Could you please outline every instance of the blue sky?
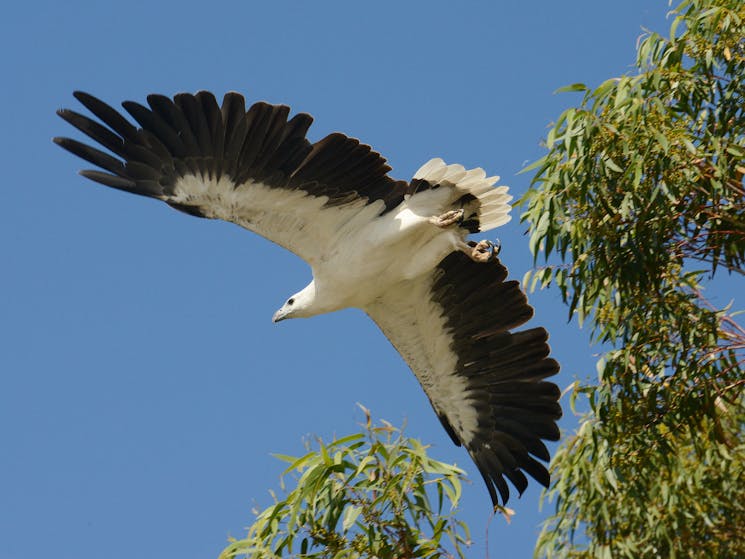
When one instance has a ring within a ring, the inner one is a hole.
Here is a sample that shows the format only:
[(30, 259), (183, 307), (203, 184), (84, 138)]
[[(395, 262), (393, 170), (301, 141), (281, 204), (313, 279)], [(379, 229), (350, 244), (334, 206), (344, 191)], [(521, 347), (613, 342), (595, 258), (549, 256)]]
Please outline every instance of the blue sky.
[[(270, 453), (301, 454), (307, 436), (331, 437), (355, 431), (363, 418), (356, 401), (432, 446), (433, 456), (465, 466), (474, 481), (464, 492), (461, 517), (472, 526), (472, 557), (530, 557), (540, 521), (553, 506), (540, 511), (537, 484), (509, 505), (518, 512), (511, 525), (489, 517), (489, 497), (466, 453), (451, 444), (410, 371), (374, 325), (357, 310), (272, 325), (271, 314), (309, 279), (309, 268), (293, 255), (233, 225), (194, 219), (155, 202), (100, 187), (76, 175), (83, 164), (50, 142), (71, 129), (53, 113), (59, 107), (79, 108), (70, 92), (80, 88), (115, 104), (128, 98), (142, 102), (147, 94), (210, 89), (218, 95), (236, 89), (250, 99), (284, 103), (315, 116), (311, 140), (338, 130), (372, 145), (390, 161), (393, 177), (406, 178), (434, 155), (500, 175), (517, 196), (525, 191), (530, 177), (516, 172), (543, 154), (539, 144), (549, 122), (579, 97), (551, 93), (560, 86), (580, 81), (591, 85), (629, 70), (642, 25), (665, 33), (667, 2), (404, 2), (147, 2), (40, 1), (6, 7), (0, 26), (0, 59), (5, 85), (0, 90), (3, 217), (0, 221), (0, 541), (0, 559), (29, 559), (33, 557), (130, 559), (215, 557), (231, 535), (240, 537), (252, 518), (251, 508), (267, 506), (283, 466)], [(537, 310), (533, 324), (549, 327), (554, 356), (561, 362), (560, 387), (595, 373), (593, 352), (554, 291), (530, 296)], [(512, 276), (520, 279), (531, 263), (524, 226), (516, 219), (496, 232)], [(576, 424), (566, 409), (565, 429)]]

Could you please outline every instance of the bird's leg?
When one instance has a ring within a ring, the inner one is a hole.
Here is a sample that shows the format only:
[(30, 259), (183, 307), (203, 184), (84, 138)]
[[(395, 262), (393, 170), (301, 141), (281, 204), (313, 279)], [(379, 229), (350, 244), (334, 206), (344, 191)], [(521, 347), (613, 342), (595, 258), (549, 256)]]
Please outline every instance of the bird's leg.
[(452, 210), (444, 213), (438, 216), (433, 216), (428, 220), (436, 226), (441, 228), (445, 228), (456, 223), (459, 223), (463, 220), (464, 210), (462, 209)]
[(497, 254), (499, 251), (499, 247), (495, 247), (493, 242), (486, 240), (482, 240), (478, 242), (470, 241), (467, 243), (470, 248), (470, 256), (475, 262), (484, 263), (488, 262), (496, 258)]

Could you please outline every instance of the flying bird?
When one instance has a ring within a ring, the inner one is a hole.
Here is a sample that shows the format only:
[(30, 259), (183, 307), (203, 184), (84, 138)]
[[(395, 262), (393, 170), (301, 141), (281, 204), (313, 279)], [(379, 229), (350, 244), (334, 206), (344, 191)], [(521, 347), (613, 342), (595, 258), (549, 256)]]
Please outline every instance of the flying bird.
[(484, 479), (494, 506), (509, 499), (508, 479), (521, 495), (528, 484), (526, 473), (548, 488), (550, 475), (542, 462), (551, 459), (543, 440), (558, 440), (560, 411), (558, 386), (544, 379), (558, 373), (558, 363), (549, 357), (548, 334), (542, 327), (513, 332), (534, 313), (517, 281), (507, 281), (507, 269), (498, 261), (496, 248), (490, 241), (470, 241), (469, 234), (488, 231), (509, 221), (510, 195), (480, 168), (470, 170), (435, 158), (423, 165), (409, 182), (391, 179), (386, 160), (368, 146), (341, 133), (333, 133), (313, 144), (305, 137), (313, 118), (303, 112), (290, 117), (288, 106), (257, 102), (246, 109), (244, 96), (230, 91), (220, 106), (212, 93), (202, 91), (195, 94), (148, 95), (147, 106), (128, 100), (121, 105), (137, 124), (92, 95), (75, 91), (74, 96), (98, 120), (64, 108), (58, 115), (100, 145), (96, 148), (69, 138), (54, 138), (55, 143), (99, 168), (80, 172), (84, 177), (113, 188), (161, 200), (176, 209), (198, 217), (227, 220), (267, 238), (303, 258), (312, 268), (312, 282), (286, 300), (273, 317), (273, 322), (331, 312), (348, 307), (360, 308), (376, 323), (412, 369), (451, 440), (466, 449)]

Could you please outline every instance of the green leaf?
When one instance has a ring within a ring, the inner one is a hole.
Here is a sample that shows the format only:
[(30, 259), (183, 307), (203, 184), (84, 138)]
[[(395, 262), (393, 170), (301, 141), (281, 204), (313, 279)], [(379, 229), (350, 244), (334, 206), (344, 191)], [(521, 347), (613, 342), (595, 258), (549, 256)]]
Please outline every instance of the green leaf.
[[(306, 466), (308, 462), (315, 458), (315, 453), (308, 453), (302, 457), (293, 459), (295, 460), (291, 464), (283, 473), (283, 476), (293, 471), (300, 471)], [(289, 456), (278, 454), (274, 454), (272, 455), (283, 461), (288, 461), (294, 458)]]
[(669, 148), (669, 143), (666, 137), (661, 133), (657, 131), (654, 131), (655, 138), (656, 138), (659, 144), (663, 149), (664, 152), (667, 153)]
[(606, 167), (618, 173), (622, 173), (623, 169), (616, 164), (613, 160), (613, 159), (608, 156), (606, 156), (605, 160), (604, 158), (604, 163)]
[(559, 88), (554, 91), (554, 94), (566, 92), (587, 91), (588, 89), (586, 85), (581, 83), (575, 83), (570, 85), (564, 86)]
[(518, 173), (519, 174), (525, 173), (533, 170), (545, 164), (546, 160), (546, 158), (545, 157), (535, 161), (527, 166), (521, 169)]
[(356, 506), (350, 506), (346, 508), (343, 518), (342, 525), (343, 531), (347, 531), (351, 529), (351, 528), (362, 511), (362, 507)]

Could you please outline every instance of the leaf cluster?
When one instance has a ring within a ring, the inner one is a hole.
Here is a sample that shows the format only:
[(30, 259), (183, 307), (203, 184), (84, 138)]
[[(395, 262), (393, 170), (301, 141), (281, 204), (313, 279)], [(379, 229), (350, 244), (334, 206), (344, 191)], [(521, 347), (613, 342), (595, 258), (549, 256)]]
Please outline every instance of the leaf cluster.
[[(548, 154), (525, 170), (536, 170), (534, 186), (520, 202), (527, 208), (521, 219), (531, 222), (531, 248), (537, 257), (542, 248), (547, 256), (554, 252), (572, 265), (541, 270), (533, 279), (545, 285), (555, 282), (580, 319), (602, 310), (603, 302), (619, 307), (626, 302), (612, 300), (626, 291), (659, 293), (670, 279), (679, 275), (686, 260), (701, 261), (713, 273), (720, 264), (741, 275), (745, 257), (745, 189), (742, 181), (745, 168), (745, 40), (743, 36), (745, 7), (737, 0), (685, 2), (677, 8), (669, 39), (650, 32), (641, 42), (638, 51), (639, 74), (611, 79), (592, 90), (578, 83), (563, 90), (586, 91), (581, 106), (566, 110), (547, 133)], [(616, 338), (616, 332), (600, 332), (602, 340)], [(679, 38), (673, 33), (685, 29)]]
[(548, 131), (547, 154), (528, 169), (536, 171), (531, 190), (521, 200), (535, 258), (543, 251), (547, 265), (525, 276), (526, 285), (557, 286), (573, 317), (590, 326), (593, 339), (611, 348), (598, 363), (598, 381), (577, 387), (573, 398), (586, 397), (589, 407), (578, 432), (566, 442), (555, 458), (555, 483), (550, 494), (557, 504), (556, 515), (545, 525), (538, 552), (550, 557), (745, 557), (745, 516), (744, 375), (745, 333), (728, 308), (713, 308), (702, 295), (707, 279), (723, 269), (734, 276), (745, 276), (745, 4), (738, 0), (685, 0), (675, 8), (668, 38), (648, 32), (637, 46), (637, 73), (608, 80), (593, 90), (579, 83), (563, 89), (584, 92), (581, 104), (564, 112)]
[(452, 515), (461, 495), (462, 470), (429, 457), (425, 446), (385, 422), (379, 426), (372, 426), (369, 415), (365, 431), (329, 442), (317, 441), (317, 448), (300, 457), (277, 456), (290, 464), (284, 475), (296, 476), (296, 486), (282, 499), (275, 498), (275, 503), (259, 513), (246, 538), (233, 541), (221, 554), (220, 559), (289, 557), (304, 558), (462, 558), (469, 539), (467, 526)]

